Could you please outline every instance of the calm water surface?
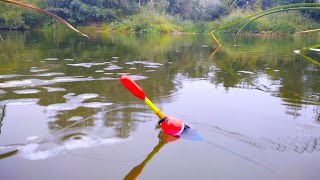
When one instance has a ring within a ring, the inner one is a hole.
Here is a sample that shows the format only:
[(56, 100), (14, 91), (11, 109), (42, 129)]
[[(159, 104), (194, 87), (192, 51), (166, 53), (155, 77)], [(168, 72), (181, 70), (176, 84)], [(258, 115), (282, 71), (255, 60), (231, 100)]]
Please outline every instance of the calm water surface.
[[(218, 37), (223, 45), (214, 56), (209, 58), (216, 45), (209, 35), (163, 35), (159, 36), (141, 35), (93, 34), (90, 39), (84, 39), (72, 33), (12, 32), (0, 32), (5, 42), (0, 41), (0, 106), (1, 110), (0, 143), (0, 179), (20, 180), (49, 179), (131, 179), (135, 177), (139, 179), (287, 179), (295, 180), (306, 179), (314, 180), (320, 177), (318, 168), (320, 160), (320, 68), (296, 54), (292, 51), (319, 43), (320, 37), (241, 37), (238, 41), (239, 46), (233, 46), (233, 38)], [(175, 138), (162, 134), (157, 125), (158, 118), (138, 99), (127, 92), (119, 82), (119, 76), (124, 73), (130, 74), (145, 91), (148, 97), (166, 114), (180, 119), (193, 128), (191, 132)], [(316, 60), (320, 60), (319, 50), (316, 48), (306, 54)]]

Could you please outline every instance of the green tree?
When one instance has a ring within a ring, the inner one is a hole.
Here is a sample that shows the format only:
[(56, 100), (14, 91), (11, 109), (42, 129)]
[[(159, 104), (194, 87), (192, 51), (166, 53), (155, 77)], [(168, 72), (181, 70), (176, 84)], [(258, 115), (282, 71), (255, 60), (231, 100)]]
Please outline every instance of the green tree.
[(224, 3), (220, 0), (200, 0), (197, 6), (196, 7), (196, 11), (194, 11), (194, 17), (198, 17), (196, 18), (200, 20), (208, 21), (219, 18), (221, 16), (227, 14), (227, 9)]
[(52, 12), (65, 19), (73, 23), (82, 24), (97, 23), (106, 21), (110, 21), (109, 22), (121, 17), (132, 14), (138, 10), (138, 3), (134, 0), (46, 0), (46, 9), (51, 12)]
[[(8, 5), (1, 2), (0, 3), (0, 29), (26, 29), (30, 27), (28, 26), (35, 26), (40, 25), (43, 19), (42, 15), (34, 12), (21, 7), (19, 7), (12, 5)], [(43, 5), (41, 0), (27, 0), (26, 2), (30, 4), (38, 6), (42, 6)]]
[(199, 0), (169, 0), (169, 5), (167, 11), (168, 12), (171, 14), (176, 15), (180, 15), (185, 19), (193, 19), (194, 15), (193, 12), (194, 8), (199, 2)]

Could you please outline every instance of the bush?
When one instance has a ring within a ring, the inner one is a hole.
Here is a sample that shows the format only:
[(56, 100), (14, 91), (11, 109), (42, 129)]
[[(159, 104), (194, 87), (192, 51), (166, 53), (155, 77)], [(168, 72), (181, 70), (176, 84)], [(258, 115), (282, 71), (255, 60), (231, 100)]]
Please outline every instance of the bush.
[(311, 19), (304, 17), (300, 12), (296, 11), (290, 11), (288, 12), (284, 12), (278, 13), (263, 17), (257, 21), (258, 24), (260, 28), (260, 31), (267, 31), (285, 33), (293, 33), (304, 30), (317, 28), (320, 25)]
[(25, 26), (24, 19), (22, 15), (22, 10), (19, 8), (9, 5), (3, 5), (0, 10), (0, 28), (3, 29), (23, 29), (27, 28)]
[(135, 32), (159, 32), (168, 33), (181, 31), (183, 30), (182, 26), (179, 25), (178, 21), (180, 21), (178, 17), (174, 17), (165, 13), (159, 13), (146, 8), (142, 8), (140, 13), (137, 14), (130, 17), (117, 22), (113, 23), (112, 24), (113, 29), (123, 32), (123, 31), (130, 32), (134, 31)]

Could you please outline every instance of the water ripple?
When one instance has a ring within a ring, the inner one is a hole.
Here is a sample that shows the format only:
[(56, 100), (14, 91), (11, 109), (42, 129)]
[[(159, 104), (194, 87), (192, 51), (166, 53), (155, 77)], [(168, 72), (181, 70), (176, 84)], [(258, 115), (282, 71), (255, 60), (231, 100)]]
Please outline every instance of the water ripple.
[(65, 74), (61, 72), (52, 72), (51, 73), (47, 73), (32, 75), (34, 76), (43, 77), (56, 76), (60, 76)]
[(53, 92), (62, 91), (66, 91), (66, 89), (64, 88), (60, 88), (48, 87), (44, 87), (42, 88), (47, 89), (48, 92)]
[(30, 104), (34, 104), (39, 103), (37, 102), (41, 99), (35, 98), (26, 98), (24, 99), (11, 99), (0, 101), (0, 105), (21, 105)]
[(110, 65), (106, 68), (103, 69), (105, 70), (115, 70), (122, 69), (124, 68), (117, 65), (112, 64)]
[(56, 77), (50, 80), (32, 79), (17, 80), (7, 81), (0, 83), (0, 88), (4, 88), (23, 87), (31, 87), (45, 85), (49, 85), (58, 83), (77, 82), (86, 81), (105, 80), (118, 80), (118, 78), (106, 77), (95, 78), (89, 77), (79, 77), (65, 76), (63, 77)]
[(95, 108), (100, 108), (104, 106), (108, 106), (114, 104), (112, 103), (93, 102), (84, 103), (85, 100), (96, 98), (98, 97), (98, 94), (91, 94), (89, 93), (77, 95), (77, 96), (73, 93), (69, 93), (63, 96), (66, 100), (66, 102), (64, 103), (52, 104), (48, 106), (47, 105), (47, 109), (58, 111), (62, 111), (71, 110), (77, 109), (78, 107)]
[(35, 94), (41, 92), (40, 90), (34, 89), (25, 89), (23, 90), (17, 90), (13, 91), (14, 93), (19, 94)]
[(89, 68), (93, 66), (104, 65), (109, 63), (110, 62), (96, 63), (92, 62), (94, 63), (85, 63), (71, 64), (66, 64), (70, 66), (82, 67)]
[[(127, 141), (127, 139), (113, 138), (102, 138), (86, 136), (87, 135), (76, 134), (71, 137), (67, 138), (62, 144), (56, 144), (52, 142), (44, 143), (45, 144), (31, 143), (27, 144), (23, 146), (18, 147), (18, 149), (22, 157), (23, 157), (30, 160), (40, 160), (47, 159), (72, 150), (78, 149), (95, 147), (97, 146), (109, 144), (116, 144), (121, 143)], [(49, 148), (42, 148), (46, 144), (50, 144)]]
[(20, 76), (21, 75), (15, 74), (3, 74), (5, 75), (0, 75), (0, 79), (7, 79)]
[(0, 90), (0, 95), (3, 94), (7, 93), (3, 90)]

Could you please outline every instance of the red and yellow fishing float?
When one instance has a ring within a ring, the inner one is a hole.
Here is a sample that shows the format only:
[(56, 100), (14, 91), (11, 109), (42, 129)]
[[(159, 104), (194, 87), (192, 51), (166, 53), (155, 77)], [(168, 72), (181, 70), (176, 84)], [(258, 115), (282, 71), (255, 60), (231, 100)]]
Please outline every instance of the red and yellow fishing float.
[(182, 133), (184, 129), (186, 129), (190, 127), (188, 126), (182, 122), (182, 121), (172, 117), (168, 117), (163, 114), (152, 102), (151, 100), (146, 97), (144, 92), (130, 77), (126, 75), (122, 75), (120, 79), (121, 83), (134, 95), (138, 98), (144, 101), (145, 105), (146, 103), (150, 109), (158, 116), (160, 120), (158, 122), (162, 130), (166, 133), (170, 135), (176, 136)]

